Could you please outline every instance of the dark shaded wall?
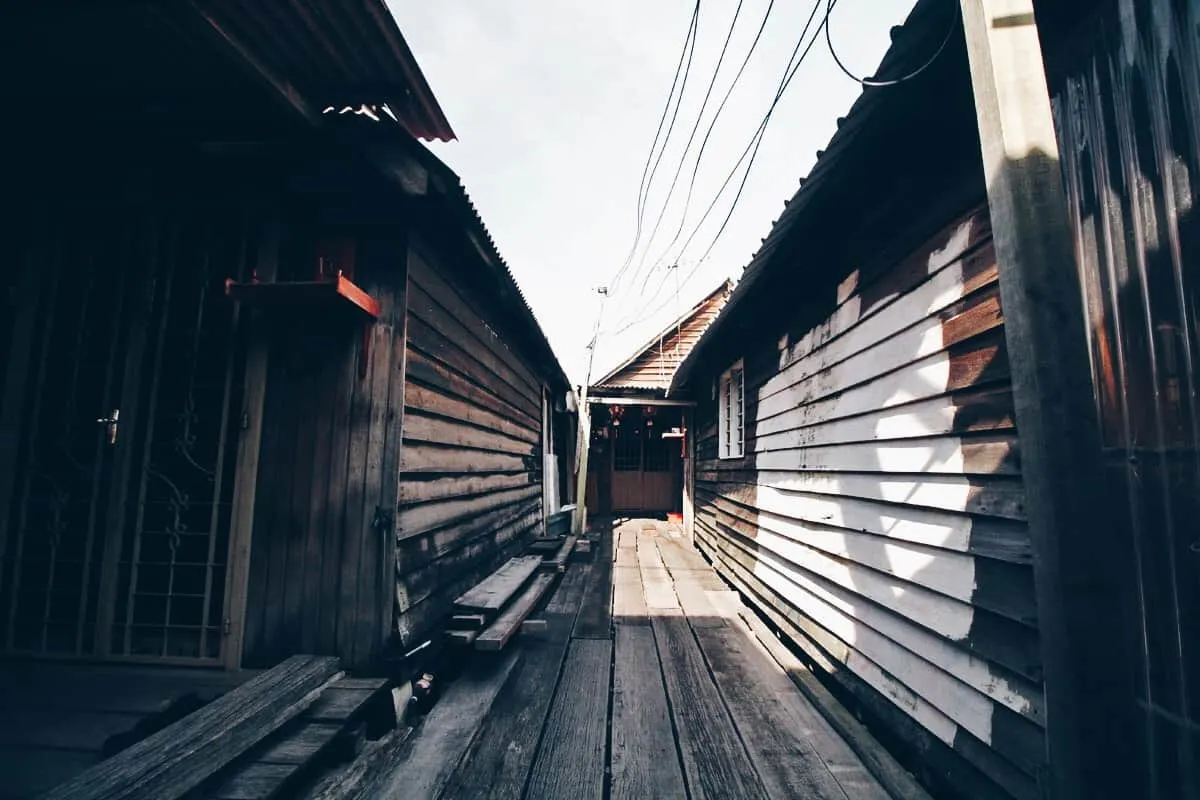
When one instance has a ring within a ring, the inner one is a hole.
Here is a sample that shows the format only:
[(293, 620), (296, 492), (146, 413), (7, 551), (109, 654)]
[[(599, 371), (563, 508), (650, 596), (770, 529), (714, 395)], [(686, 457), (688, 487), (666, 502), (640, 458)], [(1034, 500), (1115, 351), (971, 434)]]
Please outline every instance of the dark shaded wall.
[(396, 628), (403, 643), (417, 641), (445, 615), (456, 597), (543, 530), (543, 392), (547, 379), (517, 349), (510, 322), (462, 268), (457, 252), (431, 238), (413, 238), (409, 253), (408, 335), (404, 438), (400, 464), (395, 581)]
[(1153, 0), (1135, 3), (1037, 3), (1089, 326), (1095, 398), (1102, 426), (1105, 484), (1096, 488), (1097, 500), (1109, 503), (1119, 531), (1126, 569), (1123, 619), (1112, 621), (1112, 647), (1134, 659), (1137, 682), (1125, 699), (1141, 724), (1127, 731), (1129, 763), (1144, 797), (1200, 798), (1200, 368), (1200, 226), (1195, 205), (1200, 185), (1200, 15), (1195, 4)]

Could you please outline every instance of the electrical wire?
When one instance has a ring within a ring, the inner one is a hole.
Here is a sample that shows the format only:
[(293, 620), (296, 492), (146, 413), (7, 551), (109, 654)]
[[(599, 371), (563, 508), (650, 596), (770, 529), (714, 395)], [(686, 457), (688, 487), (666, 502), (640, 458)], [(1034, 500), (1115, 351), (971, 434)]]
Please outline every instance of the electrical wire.
[(655, 260), (654, 269), (658, 266), (677, 243), (685, 226), (687, 213), (693, 196), (699, 169), (706, 148), (717, 121), (720, 117), (732, 93), (738, 84), (747, 66), (757, 47), (775, 4), (775, 0), (771, 0), (748, 51), (716, 111), (701, 143), (690, 179), (689, 184), (679, 225), (672, 239)]
[[(744, 4), (744, 0), (739, 0), (725, 37), (717, 62), (692, 128), (651, 233), (645, 244), (640, 261), (631, 278), (631, 284), (643, 270), (651, 246), (658, 232), (675, 191), (689, 152), (695, 140), (714, 87), (727, 54), (729, 46)], [(648, 278), (648, 273), (642, 285), (643, 291)], [(684, 213), (686, 216), (686, 204)]]
[(867, 88), (883, 88), (895, 86), (916, 78), (936, 62), (949, 43), (957, 26), (960, 17), (957, 2), (952, 2), (953, 8), (951, 22), (945, 35), (934, 54), (923, 64), (904, 76), (895, 79), (885, 80), (878, 80), (861, 78), (852, 73), (843, 62), (836, 51), (833, 43), (829, 19), (837, 0), (828, 0), (825, 27), (825, 36), (828, 50), (839, 69), (849, 78)]
[[(676, 261), (692, 242), (713, 210), (747, 156), (751, 157), (730, 208), (717, 233), (697, 262), (697, 267), (706, 260), (728, 224), (744, 189), (767, 127), (778, 104), (800, 67), (811, 52), (820, 35), (819, 27), (805, 48), (805, 40), (823, 4), (823, 0), (816, 0), (804, 27), (790, 56), (772, 102), (751, 139), (721, 185), (713, 199), (677, 254)], [(624, 317), (617, 323), (620, 327), (617, 333), (626, 330), (648, 315), (646, 311), (657, 299), (665, 282), (665, 275), (657, 290), (640, 307)], [(838, 1), (831, 0), (820, 24), (824, 25), (828, 18), (829, 11)], [(655, 313), (664, 306), (660, 305)]]
[[(658, 124), (655, 136), (644, 167), (638, 194), (637, 209), (637, 220), (634, 241), (622, 265), (609, 282), (609, 288), (612, 292), (631, 265), (640, 243), (645, 213), (645, 206), (655, 174), (675, 124), (690, 70), (698, 29), (700, 0), (696, 1), (692, 16), (668, 97)], [(662, 135), (662, 126), (670, 113), (671, 120), (665, 136)], [(656, 161), (655, 154), (661, 138), (662, 146)], [(675, 111), (671, 112), (671, 102), (675, 100)], [(677, 99), (674, 91), (679, 85), (679, 94)]]

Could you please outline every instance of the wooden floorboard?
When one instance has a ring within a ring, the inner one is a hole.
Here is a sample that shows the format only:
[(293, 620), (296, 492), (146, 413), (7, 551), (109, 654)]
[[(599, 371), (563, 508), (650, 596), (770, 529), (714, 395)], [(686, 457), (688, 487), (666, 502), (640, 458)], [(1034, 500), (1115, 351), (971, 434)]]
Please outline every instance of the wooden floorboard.
[(686, 618), (682, 616), (651, 616), (652, 624), (692, 799), (722, 800), (736, 796), (745, 800), (768, 797), (762, 782), (749, 757), (708, 669)]
[(589, 580), (586, 586), (579, 614), (573, 634), (576, 638), (610, 639), (612, 634), (613, 560), (613, 536), (611, 531), (606, 529), (594, 547)]
[(451, 775), (442, 796), (448, 800), (465, 800), (486, 797), (496, 800), (518, 800), (524, 793), (556, 686), (587, 578), (589, 565), (572, 565), (546, 608), (547, 631), (539, 634), (521, 637), (518, 660), (467, 751)]
[(646, 625), (639, 626), (618, 624), (615, 633), (615, 647), (611, 745), (611, 797), (615, 800), (641, 800), (645, 798), (686, 798), (686, 790), (667, 701), (661, 668), (652, 630)]
[(577, 800), (599, 800), (603, 799), (609, 698), (609, 681), (613, 652), (612, 640), (605, 639), (575, 639), (570, 643), (556, 694), (547, 719), (541, 745), (533, 767), (525, 797), (529, 800), (555, 800), (562, 797)]
[(519, 655), (512, 651), (498, 661), (492, 658), (481, 659), (465, 674), (453, 681), (413, 735), (403, 745), (387, 769), (387, 773), (374, 782), (379, 787), (378, 798), (392, 797), (416, 800), (432, 800), (440, 796), (448, 780), (468, 748), (509, 676)]

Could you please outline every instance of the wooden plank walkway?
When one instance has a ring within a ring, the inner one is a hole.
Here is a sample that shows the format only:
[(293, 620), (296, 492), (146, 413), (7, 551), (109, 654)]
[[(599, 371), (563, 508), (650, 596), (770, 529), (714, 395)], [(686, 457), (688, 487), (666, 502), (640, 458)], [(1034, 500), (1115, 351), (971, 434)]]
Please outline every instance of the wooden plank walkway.
[(888, 796), (847, 743), (839, 737), (759, 643), (742, 618), (741, 603), (672, 524), (630, 518), (601, 531), (592, 562), (572, 564), (541, 615), (550, 623), (545, 633), (520, 635), (492, 675), (454, 682), (391, 766), (387, 796), (456, 800), (480, 797), (583, 800), (650, 798), (810, 798), (814, 800), (885, 800)]

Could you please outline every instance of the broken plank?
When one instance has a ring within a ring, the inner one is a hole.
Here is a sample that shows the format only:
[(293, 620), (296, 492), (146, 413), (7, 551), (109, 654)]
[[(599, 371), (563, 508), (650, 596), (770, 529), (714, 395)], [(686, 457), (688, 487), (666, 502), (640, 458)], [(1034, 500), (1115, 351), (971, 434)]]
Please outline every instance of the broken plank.
[(315, 701), (326, 684), (337, 675), (338, 659), (295, 655), (215, 701), (55, 788), (47, 796), (47, 800), (100, 800), (174, 800), (191, 791), (308, 708)]
[(522, 556), (511, 559), (483, 581), (458, 598), (455, 602), (457, 608), (496, 613), (505, 606), (513, 595), (517, 593), (529, 580), (539, 567), (541, 560), (539, 556)]
[(730, 716), (711, 677), (687, 620), (681, 616), (653, 616), (652, 624), (668, 694), (674, 714), (679, 744), (692, 797), (719, 800), (730, 797), (767, 799), (768, 794), (741, 741)]
[(538, 576), (512, 603), (496, 620), (493, 624), (476, 638), (474, 644), (476, 649), (484, 651), (501, 651), (554, 582), (556, 575), (544, 574)]
[(641, 800), (645, 798), (670, 798), (687, 796), (667, 703), (661, 668), (652, 630), (648, 627), (625, 626), (616, 627), (613, 684), (611, 794), (612, 800)]
[(603, 796), (608, 698), (606, 690), (612, 659), (612, 644), (610, 640), (573, 640), (569, 647), (555, 696), (546, 723), (541, 747), (534, 764), (525, 796), (531, 800), (562, 798), (578, 800), (601, 800)]

